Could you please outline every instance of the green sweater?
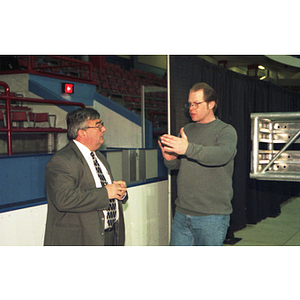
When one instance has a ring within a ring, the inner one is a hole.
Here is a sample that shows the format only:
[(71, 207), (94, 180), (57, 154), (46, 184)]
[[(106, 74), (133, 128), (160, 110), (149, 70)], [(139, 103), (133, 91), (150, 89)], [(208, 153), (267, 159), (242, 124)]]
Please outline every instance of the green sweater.
[(197, 216), (214, 214), (219, 215), (229, 215), (232, 211), (231, 201), (233, 196), (232, 179), (234, 164), (234, 158), (236, 154), (237, 138), (236, 130), (230, 125), (218, 119), (217, 119), (209, 123), (204, 124), (198, 123), (189, 123), (184, 127), (184, 131), (188, 139), (189, 144), (186, 153), (171, 161), (165, 160), (165, 164), (170, 170), (179, 169), (177, 180), (177, 198), (175, 202), (177, 211), (184, 214)]

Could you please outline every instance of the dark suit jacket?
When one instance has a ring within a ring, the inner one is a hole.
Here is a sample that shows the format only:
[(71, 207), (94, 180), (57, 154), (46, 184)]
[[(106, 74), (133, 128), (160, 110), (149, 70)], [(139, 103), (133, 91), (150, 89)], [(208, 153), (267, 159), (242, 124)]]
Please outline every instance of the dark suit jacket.
[[(69, 144), (54, 154), (47, 164), (45, 175), (48, 206), (44, 245), (104, 245), (104, 219), (103, 210), (107, 209), (109, 205), (109, 201), (106, 188), (96, 188), (93, 176), (85, 159), (76, 145), (72, 140)], [(118, 201), (119, 209), (119, 220), (116, 227), (116, 245), (124, 245), (125, 241), (125, 234), (122, 202)], [(96, 151), (97, 156), (104, 164), (113, 180), (110, 167), (102, 152)], [(128, 200), (128, 195), (123, 201), (124, 204)]]

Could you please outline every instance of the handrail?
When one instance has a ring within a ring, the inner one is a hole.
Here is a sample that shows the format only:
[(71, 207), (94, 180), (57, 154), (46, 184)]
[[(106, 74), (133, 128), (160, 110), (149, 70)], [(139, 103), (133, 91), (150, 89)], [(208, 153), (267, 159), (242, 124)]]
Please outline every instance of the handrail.
[(14, 131), (11, 126), (11, 106), (10, 101), (20, 101), (36, 103), (41, 103), (57, 105), (75, 106), (79, 106), (83, 108), (85, 108), (85, 104), (78, 102), (64, 101), (56, 100), (42, 99), (19, 97), (14, 97), (10, 96), (10, 89), (7, 83), (2, 81), (0, 81), (0, 86), (3, 86), (5, 90), (5, 96), (1, 95), (0, 96), (0, 100), (5, 100), (6, 118), (6, 128), (1, 129), (1, 131), (3, 131), (7, 132), (7, 152), (10, 157), (12, 154), (12, 131)]
[(87, 62), (81, 61), (80, 61), (73, 59), (65, 57), (55, 55), (51, 56), (51, 57), (59, 59), (66, 61), (68, 61), (78, 63), (78, 65), (84, 65), (88, 67), (89, 71), (89, 80), (92, 80), (92, 64)]

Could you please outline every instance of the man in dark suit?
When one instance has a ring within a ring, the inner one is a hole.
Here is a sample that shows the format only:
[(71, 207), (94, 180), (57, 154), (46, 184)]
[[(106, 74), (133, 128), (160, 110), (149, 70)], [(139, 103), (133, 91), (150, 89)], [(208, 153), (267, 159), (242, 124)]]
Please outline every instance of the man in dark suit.
[[(69, 143), (52, 156), (47, 165), (45, 175), (48, 206), (44, 245), (125, 245), (125, 232), (122, 206), (128, 199), (126, 183), (122, 181), (114, 181), (109, 164), (103, 154), (97, 150), (104, 142), (104, 134), (106, 130), (97, 111), (90, 108), (80, 108), (67, 114), (67, 126)], [(110, 204), (115, 204), (113, 224), (110, 224)], [(100, 166), (101, 176), (98, 169), (94, 165)], [(101, 177), (102, 173), (105, 178)]]

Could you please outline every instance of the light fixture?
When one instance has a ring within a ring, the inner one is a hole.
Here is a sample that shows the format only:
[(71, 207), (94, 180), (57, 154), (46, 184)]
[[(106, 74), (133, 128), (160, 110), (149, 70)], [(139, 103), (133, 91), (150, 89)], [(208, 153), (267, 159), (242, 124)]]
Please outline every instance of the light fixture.
[(266, 68), (264, 66), (260, 65), (258, 67), (259, 69), (264, 70)]
[(264, 80), (266, 77), (267, 76), (264, 76), (260, 77), (260, 80)]

